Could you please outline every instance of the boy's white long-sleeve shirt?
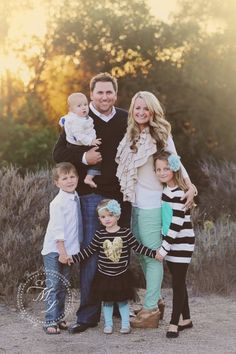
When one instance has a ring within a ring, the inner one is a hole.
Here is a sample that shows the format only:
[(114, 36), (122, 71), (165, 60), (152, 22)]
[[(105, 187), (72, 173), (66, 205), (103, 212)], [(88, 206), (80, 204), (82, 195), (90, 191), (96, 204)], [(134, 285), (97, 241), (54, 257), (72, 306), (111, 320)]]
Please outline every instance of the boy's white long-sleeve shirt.
[(46, 232), (44, 240), (43, 247), (41, 254), (44, 255), (48, 254), (52, 252), (58, 252), (57, 241), (64, 241), (65, 248), (68, 254), (74, 254), (80, 251), (79, 238), (79, 233), (80, 229), (79, 225), (78, 202), (76, 199), (78, 198), (77, 192), (73, 193), (75, 194), (65, 192), (61, 190), (59, 192), (50, 204), (49, 210), (49, 221)]

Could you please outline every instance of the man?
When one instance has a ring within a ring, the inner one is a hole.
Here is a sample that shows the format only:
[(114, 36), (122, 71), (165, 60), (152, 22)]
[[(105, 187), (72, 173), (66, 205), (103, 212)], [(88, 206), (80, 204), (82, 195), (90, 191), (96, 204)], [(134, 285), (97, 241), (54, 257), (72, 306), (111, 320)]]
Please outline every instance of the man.
[[(71, 162), (77, 168), (79, 175), (78, 192), (80, 196), (82, 214), (84, 231), (84, 239), (82, 244), (82, 248), (86, 247), (92, 239), (96, 230), (99, 226), (96, 211), (97, 204), (103, 199), (107, 198), (116, 199), (121, 203), (122, 211), (120, 222), (120, 226), (129, 226), (130, 222), (130, 203), (124, 203), (116, 173), (117, 166), (115, 160), (117, 148), (125, 133), (127, 125), (127, 111), (114, 107), (117, 97), (117, 93), (118, 89), (117, 80), (108, 73), (100, 73), (91, 79), (90, 84), (90, 95), (91, 101), (90, 105), (89, 116), (93, 118), (97, 138), (101, 138), (102, 143), (100, 147), (94, 147), (84, 153), (83, 149), (77, 146), (75, 149), (67, 147), (64, 130), (61, 134), (54, 148), (53, 157), (56, 162)], [(96, 269), (96, 255), (81, 263), (80, 274), (81, 298), (80, 306), (77, 312), (77, 322), (69, 327), (69, 333), (81, 333), (91, 327), (95, 327), (100, 320), (101, 304), (95, 304), (90, 302), (90, 288)], [(88, 185), (84, 184), (84, 178), (87, 172), (87, 165), (94, 165), (101, 162), (101, 175), (94, 178), (97, 188), (92, 188)]]

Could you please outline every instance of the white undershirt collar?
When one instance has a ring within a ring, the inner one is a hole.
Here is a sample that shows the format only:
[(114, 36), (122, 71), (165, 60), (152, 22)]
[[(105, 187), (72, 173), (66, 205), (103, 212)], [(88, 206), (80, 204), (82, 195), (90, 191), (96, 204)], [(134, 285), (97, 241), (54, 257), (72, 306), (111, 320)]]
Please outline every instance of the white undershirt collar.
[(97, 109), (93, 106), (92, 102), (90, 102), (89, 107), (93, 113), (105, 122), (107, 122), (113, 118), (116, 113), (116, 110), (114, 106), (113, 105), (112, 110), (110, 114), (109, 115), (105, 115), (96, 110)]

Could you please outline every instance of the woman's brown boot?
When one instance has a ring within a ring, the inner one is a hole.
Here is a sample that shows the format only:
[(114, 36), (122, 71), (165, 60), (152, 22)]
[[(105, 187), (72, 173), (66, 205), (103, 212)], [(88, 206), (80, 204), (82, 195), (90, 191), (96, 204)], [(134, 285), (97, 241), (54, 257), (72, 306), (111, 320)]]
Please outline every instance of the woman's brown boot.
[(131, 326), (134, 328), (157, 328), (159, 325), (160, 316), (160, 312), (159, 309), (152, 310), (142, 309), (137, 315), (134, 319), (131, 320)]
[(160, 312), (160, 319), (162, 320), (164, 316), (165, 305), (165, 301), (163, 299), (159, 299), (158, 302), (158, 308)]

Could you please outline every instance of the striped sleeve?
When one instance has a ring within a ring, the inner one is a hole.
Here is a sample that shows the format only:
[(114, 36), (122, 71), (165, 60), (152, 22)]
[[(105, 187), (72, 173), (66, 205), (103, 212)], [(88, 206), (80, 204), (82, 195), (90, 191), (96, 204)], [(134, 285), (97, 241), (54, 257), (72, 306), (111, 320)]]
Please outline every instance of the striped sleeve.
[(94, 236), (94, 237), (89, 245), (78, 253), (79, 254), (73, 255), (72, 256), (73, 262), (76, 263), (77, 263), (89, 258), (92, 255), (99, 249), (100, 245), (100, 241), (99, 232), (96, 232)]
[(129, 245), (136, 253), (147, 256), (151, 258), (155, 258), (156, 254), (156, 250), (153, 250), (139, 243), (135, 237), (133, 235), (131, 231), (130, 231), (128, 235), (127, 234), (128, 239), (128, 243)]
[[(181, 230), (184, 223), (185, 217), (185, 213), (183, 209), (185, 202), (184, 200), (181, 200), (181, 196), (177, 195), (171, 200), (172, 205), (173, 213), (172, 219), (167, 233), (164, 237), (161, 248), (160, 248), (159, 252), (164, 258), (170, 250), (172, 244), (180, 231)], [(168, 200), (168, 195), (167, 197), (164, 193), (163, 196), (163, 200)]]

